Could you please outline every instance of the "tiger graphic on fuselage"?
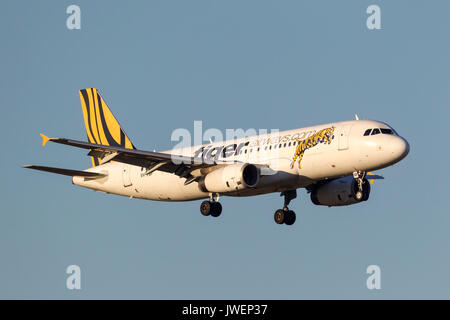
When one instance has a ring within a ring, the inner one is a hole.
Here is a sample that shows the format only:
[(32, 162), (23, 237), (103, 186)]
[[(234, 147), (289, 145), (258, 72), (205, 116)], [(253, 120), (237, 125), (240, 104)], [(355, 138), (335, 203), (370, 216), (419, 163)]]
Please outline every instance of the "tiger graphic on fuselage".
[(301, 163), (304, 153), (306, 150), (315, 146), (320, 143), (326, 143), (330, 144), (334, 137), (333, 135), (335, 127), (330, 127), (332, 128), (327, 128), (323, 129), (311, 136), (303, 140), (297, 145), (296, 149), (291, 165), (291, 170), (294, 166), (295, 162), (298, 157), (299, 169), (301, 169)]

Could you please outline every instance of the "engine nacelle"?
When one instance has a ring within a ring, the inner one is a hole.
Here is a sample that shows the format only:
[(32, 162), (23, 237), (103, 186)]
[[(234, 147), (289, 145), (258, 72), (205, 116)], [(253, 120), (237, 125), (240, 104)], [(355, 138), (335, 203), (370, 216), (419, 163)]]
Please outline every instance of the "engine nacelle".
[(357, 200), (356, 193), (358, 190), (358, 184), (352, 176), (349, 176), (333, 180), (318, 186), (311, 192), (311, 200), (315, 205), (337, 206), (343, 206), (357, 203), (368, 200), (370, 193), (370, 184), (365, 178), (363, 184), (363, 196), (361, 200)]
[(199, 182), (200, 189), (205, 192), (213, 192), (222, 193), (256, 187), (260, 179), (260, 171), (255, 165), (246, 163), (244, 164), (237, 164), (227, 165), (221, 168), (215, 170), (202, 177)]

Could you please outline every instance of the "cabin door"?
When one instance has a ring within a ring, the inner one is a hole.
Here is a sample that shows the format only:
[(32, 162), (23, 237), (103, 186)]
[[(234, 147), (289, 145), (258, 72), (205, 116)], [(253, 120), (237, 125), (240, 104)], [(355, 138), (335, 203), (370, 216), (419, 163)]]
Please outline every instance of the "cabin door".
[(345, 150), (349, 149), (349, 140), (350, 130), (352, 126), (351, 124), (346, 124), (348, 125), (343, 125), (343, 126), (339, 128), (338, 135), (338, 150)]

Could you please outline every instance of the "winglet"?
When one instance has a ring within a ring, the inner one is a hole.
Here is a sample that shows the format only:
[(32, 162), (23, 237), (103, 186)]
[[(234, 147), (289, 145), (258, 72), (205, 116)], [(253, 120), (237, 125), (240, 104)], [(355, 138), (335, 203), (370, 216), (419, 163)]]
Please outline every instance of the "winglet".
[(42, 142), (42, 146), (45, 146), (46, 144), (51, 138), (48, 137), (41, 133), (40, 136), (41, 136), (43, 140)]

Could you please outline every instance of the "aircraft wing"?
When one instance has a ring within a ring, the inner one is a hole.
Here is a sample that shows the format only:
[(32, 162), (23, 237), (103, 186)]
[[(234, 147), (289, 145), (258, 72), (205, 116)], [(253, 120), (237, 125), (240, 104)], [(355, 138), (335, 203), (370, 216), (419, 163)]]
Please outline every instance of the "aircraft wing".
[(43, 139), (42, 145), (44, 146), (48, 141), (52, 142), (90, 150), (88, 155), (101, 158), (101, 164), (105, 163), (112, 160), (119, 162), (140, 166), (147, 168), (147, 174), (157, 170), (173, 173), (188, 179), (187, 182), (191, 182), (195, 180), (191, 173), (197, 169), (203, 169), (196, 176), (209, 172), (208, 168), (231, 164), (229, 162), (217, 161), (166, 153), (146, 151), (135, 149), (130, 149), (114, 146), (109, 146), (96, 144), (80, 141), (63, 138), (49, 138), (42, 134), (41, 135)]

